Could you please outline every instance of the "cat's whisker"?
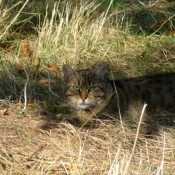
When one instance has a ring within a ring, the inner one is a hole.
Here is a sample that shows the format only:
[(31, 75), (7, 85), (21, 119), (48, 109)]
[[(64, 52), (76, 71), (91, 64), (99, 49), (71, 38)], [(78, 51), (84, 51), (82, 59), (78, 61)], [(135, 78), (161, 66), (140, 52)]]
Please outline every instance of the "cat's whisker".
[(67, 104), (71, 106), (72, 104), (76, 104), (77, 102), (78, 101), (74, 101), (70, 102), (67, 102)]

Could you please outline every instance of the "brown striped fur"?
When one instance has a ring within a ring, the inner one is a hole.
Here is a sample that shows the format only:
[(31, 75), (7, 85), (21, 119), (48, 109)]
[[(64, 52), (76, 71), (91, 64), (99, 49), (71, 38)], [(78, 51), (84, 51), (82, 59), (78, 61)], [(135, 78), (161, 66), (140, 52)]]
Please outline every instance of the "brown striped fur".
[(76, 71), (67, 65), (63, 65), (63, 71), (66, 84), (66, 96), (69, 104), (73, 109), (72, 115), (70, 116), (69, 120), (78, 122), (81, 126), (88, 121), (94, 116), (98, 115), (99, 116), (105, 115), (107, 114), (114, 117), (118, 117), (120, 113), (122, 117), (123, 116), (131, 116), (138, 121), (144, 104), (145, 102), (148, 106), (145, 112), (145, 117), (144, 121), (151, 121), (154, 127), (153, 115), (154, 116), (165, 114), (170, 114), (173, 116), (175, 109), (175, 73), (155, 74), (136, 78), (116, 80), (109, 80), (105, 75), (105, 65), (100, 66), (97, 70), (84, 69)]

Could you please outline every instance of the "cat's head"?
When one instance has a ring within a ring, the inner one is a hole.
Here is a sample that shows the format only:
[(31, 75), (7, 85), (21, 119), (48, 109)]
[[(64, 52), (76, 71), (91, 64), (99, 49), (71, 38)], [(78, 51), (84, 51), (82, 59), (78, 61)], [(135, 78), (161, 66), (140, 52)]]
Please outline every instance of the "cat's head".
[(92, 109), (99, 106), (105, 99), (106, 101), (106, 83), (107, 79), (105, 76), (105, 65), (100, 66), (99, 68), (95, 70), (87, 69), (77, 70), (79, 71), (74, 70), (74, 69), (67, 65), (63, 65), (63, 69), (64, 77), (66, 84), (66, 95), (68, 102), (69, 105), (77, 109), (82, 109), (82, 110), (91, 108)]

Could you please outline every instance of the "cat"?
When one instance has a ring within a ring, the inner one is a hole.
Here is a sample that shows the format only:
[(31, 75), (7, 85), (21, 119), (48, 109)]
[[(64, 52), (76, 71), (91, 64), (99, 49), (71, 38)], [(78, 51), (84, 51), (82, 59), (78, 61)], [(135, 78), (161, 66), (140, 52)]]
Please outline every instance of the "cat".
[(65, 94), (67, 99), (68, 104), (72, 109), (72, 113), (69, 117), (69, 121), (70, 121), (79, 125), (84, 125), (88, 123), (95, 116), (101, 117), (107, 116), (111, 116), (116, 117), (123, 116), (121, 117), (127, 116), (131, 117), (135, 120), (138, 121), (142, 111), (143, 106), (146, 102), (147, 107), (144, 113), (143, 123), (145, 123), (147, 132), (150, 132), (147, 130), (150, 126), (157, 132), (157, 127), (156, 122), (154, 119), (155, 116), (160, 116), (168, 114), (173, 116), (175, 108), (175, 73), (164, 73), (148, 75), (140, 77), (134, 78), (127, 78), (116, 80), (111, 80), (105, 75), (106, 65), (102, 65), (95, 70), (88, 69), (76, 70), (67, 65), (63, 65), (63, 70), (64, 78), (66, 85), (66, 90)]

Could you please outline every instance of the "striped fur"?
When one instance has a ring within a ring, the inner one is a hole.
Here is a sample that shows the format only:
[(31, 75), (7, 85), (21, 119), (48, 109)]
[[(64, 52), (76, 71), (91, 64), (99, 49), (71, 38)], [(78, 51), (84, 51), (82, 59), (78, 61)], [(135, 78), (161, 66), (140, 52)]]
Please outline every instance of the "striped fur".
[(73, 112), (69, 119), (77, 122), (81, 125), (89, 121), (92, 117), (97, 115), (100, 117), (107, 114), (114, 117), (118, 117), (121, 113), (121, 116), (128, 116), (138, 120), (140, 116), (144, 103), (146, 103), (148, 106), (145, 112), (145, 117), (144, 121), (152, 120), (154, 116), (161, 115), (166, 113), (173, 115), (175, 108), (175, 73), (156, 74), (134, 78), (117, 80), (113, 81), (108, 79), (105, 75), (105, 65), (100, 66), (97, 70), (84, 69), (76, 71), (67, 65), (63, 65), (63, 71), (66, 84), (66, 95), (69, 105), (73, 108)]

